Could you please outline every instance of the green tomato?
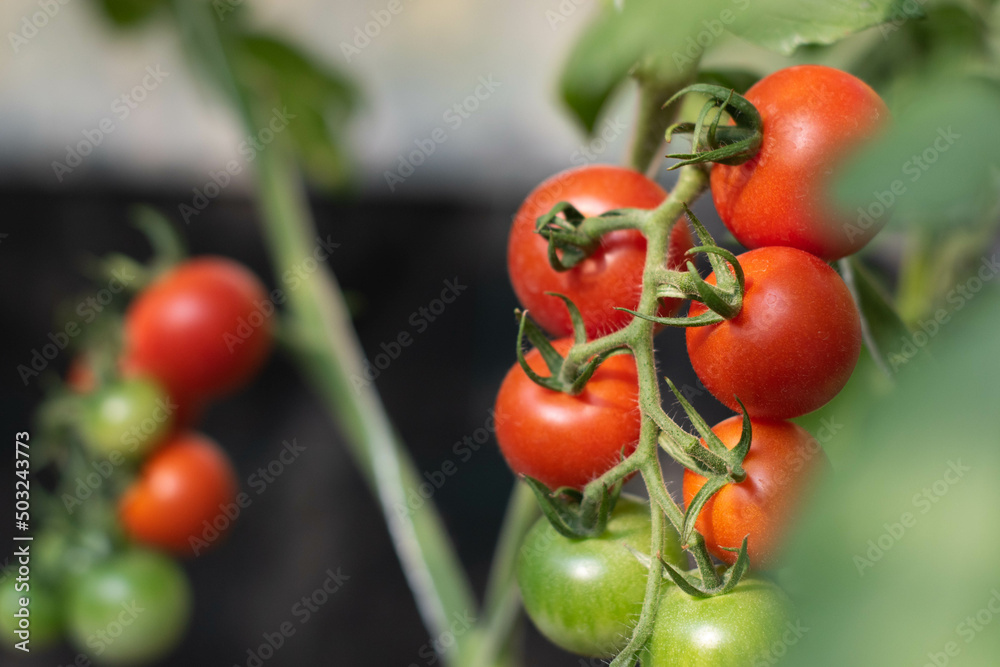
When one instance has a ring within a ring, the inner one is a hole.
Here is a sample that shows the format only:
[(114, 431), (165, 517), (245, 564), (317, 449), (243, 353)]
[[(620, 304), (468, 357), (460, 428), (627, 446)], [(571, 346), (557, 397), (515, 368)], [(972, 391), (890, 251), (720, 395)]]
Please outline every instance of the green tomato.
[[(14, 650), (15, 644), (25, 641), (25, 637), (17, 634), (17, 631), (28, 631), (28, 646), (30, 650), (43, 649), (59, 641), (63, 633), (64, 624), (63, 611), (63, 602), (57, 591), (30, 580), (28, 590), (16, 590), (17, 580), (16, 568), (12, 568), (6, 572), (7, 577), (0, 588), (0, 632), (5, 648)], [(21, 599), (27, 600), (27, 617), (14, 615), (22, 613)]]
[[(650, 507), (644, 502), (623, 496), (618, 502), (603, 534), (592, 539), (570, 539), (558, 533), (545, 518), (540, 519), (528, 532), (521, 547), (516, 566), (516, 574), (527, 613), (541, 633), (555, 644), (569, 651), (588, 656), (609, 657), (619, 652), (627, 641), (643, 603), (648, 571), (624, 545), (645, 553), (649, 553), (651, 540)], [(676, 533), (669, 529), (664, 559), (680, 567), (686, 562)]]
[(191, 590), (185, 574), (175, 561), (157, 552), (135, 549), (105, 560), (81, 576), (69, 589), (68, 624), (70, 637), (77, 646), (93, 658), (96, 663), (110, 665), (145, 663), (161, 658), (177, 645), (186, 627), (191, 612)]
[(675, 586), (669, 586), (663, 592), (652, 635), (641, 660), (642, 667), (742, 667), (759, 664), (772, 664), (801, 639), (803, 630), (792, 622), (794, 611), (790, 599), (777, 585), (753, 575), (747, 575), (729, 594), (707, 598), (694, 598)]
[(171, 430), (176, 407), (171, 402), (169, 396), (157, 382), (143, 378), (134, 378), (113, 383), (84, 398), (85, 410), (80, 426), (81, 436), (92, 453), (101, 456), (110, 456), (117, 452), (126, 458), (138, 460), (158, 445)]

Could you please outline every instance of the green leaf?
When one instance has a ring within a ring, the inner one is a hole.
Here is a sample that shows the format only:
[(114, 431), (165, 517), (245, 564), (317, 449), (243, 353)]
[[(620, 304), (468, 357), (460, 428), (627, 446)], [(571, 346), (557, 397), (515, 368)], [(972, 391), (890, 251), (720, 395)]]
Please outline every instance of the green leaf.
[(934, 362), (910, 364), (900, 375), (897, 391), (860, 416), (845, 412), (842, 421), (860, 420), (852, 435), (860, 457), (841, 461), (811, 508), (807, 509), (790, 553), (788, 572), (782, 582), (794, 597), (807, 626), (813, 628), (788, 666), (829, 667), (848, 665), (918, 665), (944, 663), (950, 654), (954, 665), (985, 667), (996, 665), (1000, 649), (1000, 633), (995, 625), (986, 625), (975, 618), (998, 620), (987, 608), (997, 609), (1000, 587), (996, 556), (1000, 549), (1000, 446), (1000, 412), (996, 408), (997, 361), (1000, 357), (1000, 297), (996, 285), (988, 285), (932, 340)]
[(140, 23), (148, 18), (158, 10), (161, 6), (165, 5), (165, 0), (99, 0), (97, 3), (107, 18), (120, 27), (131, 27)]
[(898, 112), (889, 131), (857, 153), (842, 166), (834, 181), (834, 196), (860, 227), (884, 223), (890, 216), (893, 225), (918, 225), (944, 230), (979, 220), (983, 212), (996, 204), (998, 188), (997, 173), (1000, 166), (1000, 133), (994, 129), (1000, 114), (1000, 90), (987, 80), (968, 78), (958, 79), (953, 75), (925, 81), (920, 96)]
[(274, 37), (257, 33), (236, 35), (235, 66), (258, 97), (264, 101), (258, 108), (259, 122), (267, 123), (274, 113), (287, 111), (292, 118), (288, 124), (288, 133), (310, 178), (321, 186), (332, 187), (341, 185), (351, 176), (344, 136), (346, 124), (357, 103), (358, 93), (350, 81), (294, 46)]
[(834, 43), (857, 32), (883, 23), (894, 18), (901, 21), (922, 16), (923, 12), (918, 2), (902, 0), (841, 0), (837, 2), (826, 0), (751, 0), (734, 0), (733, 7), (737, 10), (744, 6), (746, 11), (737, 11), (736, 21), (728, 28), (735, 34), (759, 45), (789, 56), (801, 45), (825, 45)]
[(840, 260), (841, 272), (858, 306), (861, 315), (865, 341), (873, 358), (888, 375), (893, 373), (890, 355), (898, 353), (901, 343), (909, 339), (909, 331), (892, 304), (891, 299), (867, 268), (856, 257)]
[(592, 132), (602, 109), (615, 90), (639, 62), (647, 76), (655, 72), (656, 80), (663, 82), (675, 79), (680, 83), (689, 79), (703, 48), (699, 46), (692, 55), (685, 40), (697, 32), (698, 22), (716, 14), (725, 3), (720, 0), (710, 0), (706, 2), (664, 3), (660, 0), (628, 0), (621, 11), (605, 5), (574, 46), (560, 79), (560, 92), (563, 100), (588, 132)]

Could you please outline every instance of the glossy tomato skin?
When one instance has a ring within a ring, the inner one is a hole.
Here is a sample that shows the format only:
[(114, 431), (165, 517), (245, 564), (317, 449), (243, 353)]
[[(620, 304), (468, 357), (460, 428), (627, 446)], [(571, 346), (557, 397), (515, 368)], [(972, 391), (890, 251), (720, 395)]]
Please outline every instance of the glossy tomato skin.
[(98, 665), (125, 665), (144, 664), (161, 658), (177, 645), (187, 625), (191, 609), (191, 595), (190, 586), (182, 569), (169, 557), (155, 552), (134, 549), (107, 559), (83, 574), (70, 585), (67, 613), (70, 637), (79, 649), (89, 654)]
[[(634, 358), (627, 353), (609, 357), (594, 373), (581, 393), (574, 396), (540, 387), (529, 378), (516, 362), (501, 384), (495, 407), (497, 439), (504, 457), (514, 472), (532, 477), (555, 489), (561, 486), (580, 488), (615, 465), (623, 454), (633, 451), (639, 437), (638, 379)], [(539, 352), (535, 348), (525, 355), (529, 366), (537, 373), (548, 376), (548, 370)], [(553, 342), (555, 349), (564, 355), (572, 345), (572, 339), (561, 339)]]
[[(746, 289), (741, 312), (734, 318), (714, 325), (686, 328), (687, 351), (698, 377), (715, 397), (735, 411), (741, 411), (734, 395), (741, 399), (752, 417), (787, 419), (799, 416), (820, 408), (835, 396), (847, 382), (859, 358), (862, 343), (860, 317), (848, 288), (834, 270), (813, 255), (789, 247), (769, 247), (750, 251), (738, 257), (746, 277)], [(706, 312), (704, 304), (692, 302), (689, 315), (693, 317)], [(715, 285), (714, 272), (706, 281)]]
[[(572, 539), (559, 534), (543, 516), (526, 535), (519, 552), (515, 571), (526, 611), (540, 632), (555, 644), (568, 651), (586, 656), (611, 657), (623, 648), (641, 609), (645, 592), (647, 571), (624, 546), (626, 544), (643, 553), (650, 553), (650, 509), (647, 503), (623, 495), (618, 501), (603, 535), (589, 539)], [(663, 559), (686, 570), (686, 562), (676, 533), (670, 528)]]
[(764, 126), (761, 148), (755, 157), (739, 166), (713, 165), (710, 182), (714, 202), (720, 217), (741, 244), (752, 249), (775, 245), (796, 247), (830, 261), (854, 253), (868, 243), (888, 218), (882, 215), (865, 229), (855, 212), (838, 210), (829, 192), (831, 172), (861, 145), (872, 139), (889, 120), (889, 111), (877, 93), (859, 79), (843, 71), (819, 65), (801, 65), (780, 70), (762, 79), (744, 95), (758, 109)]
[(146, 461), (139, 476), (124, 493), (119, 504), (119, 514), (127, 533), (141, 543), (169, 550), (182, 555), (197, 555), (214, 544), (219, 534), (224, 533), (234, 519), (231, 515), (238, 488), (235, 471), (228, 457), (216, 443), (202, 435), (192, 432), (177, 435), (166, 443)]
[(788, 596), (776, 585), (754, 575), (746, 575), (733, 591), (724, 595), (706, 598), (691, 597), (674, 585), (664, 588), (651, 639), (641, 657), (642, 667), (740, 667), (762, 664), (775, 664), (776, 659), (802, 638), (794, 623), (794, 608)]
[(157, 447), (171, 431), (177, 410), (177, 406), (162, 387), (152, 379), (134, 378), (112, 383), (95, 390), (85, 398), (85, 409), (81, 425), (81, 437), (92, 453), (101, 457), (107, 457), (117, 452), (126, 458), (138, 460)]
[(122, 365), (126, 375), (149, 375), (160, 381), (180, 403), (197, 402), (231, 392), (246, 382), (264, 362), (272, 346), (273, 306), (261, 281), (244, 266), (226, 258), (206, 256), (192, 259), (177, 265), (158, 278), (132, 301), (125, 318), (125, 349)]
[[(553, 291), (569, 297), (581, 311), (590, 338), (625, 327), (633, 317), (614, 307), (636, 308), (640, 297), (646, 250), (646, 238), (637, 230), (622, 230), (603, 235), (600, 249), (569, 271), (557, 272), (549, 265), (547, 241), (534, 231), (537, 218), (545, 214), (558, 202), (566, 200), (587, 216), (596, 216), (611, 210), (623, 208), (653, 209), (664, 200), (667, 193), (654, 182), (638, 172), (617, 166), (590, 165), (561, 172), (543, 182), (528, 196), (518, 211), (511, 229), (508, 246), (508, 268), (514, 290), (521, 304), (544, 329), (557, 336), (572, 335), (572, 326), (566, 307), (560, 299), (544, 294)], [(672, 232), (666, 264), (671, 268), (682, 267), (685, 252), (693, 246), (687, 224), (678, 223)], [(664, 301), (660, 314), (667, 317), (676, 312), (682, 302), (672, 299)]]
[[(26, 629), (30, 632), (30, 649), (41, 650), (56, 643), (61, 639), (64, 628), (64, 602), (58, 590), (40, 583), (36, 577), (28, 583), (28, 590), (16, 590), (19, 583), (13, 572), (0, 586), (0, 634), (3, 638), (4, 648), (16, 653), (15, 644), (25, 640), (15, 632)], [(26, 606), (29, 615), (26, 620), (28, 627), (24, 628), (20, 623), (24, 618), (18, 614), (22, 614), (21, 600), (28, 601)]]
[[(748, 477), (743, 482), (726, 485), (703, 507), (695, 526), (704, 537), (710, 553), (724, 562), (732, 564), (738, 555), (721, 547), (739, 548), (744, 537), (748, 535), (748, 551), (751, 567), (760, 570), (773, 568), (779, 561), (780, 551), (789, 528), (793, 525), (808, 489), (829, 469), (829, 461), (821, 446), (806, 430), (792, 422), (751, 419), (752, 437), (751, 446), (743, 465)], [(742, 430), (742, 416), (735, 416), (718, 423), (712, 430), (730, 450), (739, 442)], [(683, 495), (686, 508), (706, 482), (705, 478), (686, 469), (683, 480)]]

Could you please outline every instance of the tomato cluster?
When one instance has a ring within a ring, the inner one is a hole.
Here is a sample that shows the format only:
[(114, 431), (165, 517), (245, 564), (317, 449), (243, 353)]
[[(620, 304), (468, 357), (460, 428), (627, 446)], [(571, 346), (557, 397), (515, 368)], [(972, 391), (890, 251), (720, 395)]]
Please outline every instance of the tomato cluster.
[(226, 513), (238, 494), (237, 473), (228, 455), (215, 441), (193, 429), (204, 405), (244, 385), (260, 368), (272, 347), (273, 336), (267, 292), (258, 278), (244, 266), (221, 257), (197, 257), (167, 268), (135, 296), (124, 315), (121, 350), (111, 368), (100, 374), (87, 355), (75, 358), (65, 380), (78, 407), (74, 430), (90, 468), (109, 471), (107, 485), (99, 490), (103, 502), (72, 499), (66, 503), (71, 517), (80, 519), (72, 529), (50, 528), (35, 540), (35, 562), (40, 574), (33, 578), (29, 592), (16, 587), (12, 577), (0, 593), (0, 628), (11, 635), (16, 628), (8, 624), (23, 597), (29, 595), (33, 648), (55, 641), (65, 634), (101, 664), (135, 664), (159, 659), (177, 644), (190, 616), (191, 593), (184, 570), (168, 554), (192, 557), (211, 547), (232, 522)]
[[(530, 479), (544, 506), (552, 503), (539, 490), (543, 484), (560, 503), (584, 502), (596, 478), (615, 479), (640, 468), (626, 468), (649, 418), (663, 438), (678, 437), (653, 416), (633, 355), (605, 353), (612, 344), (632, 352), (645, 342), (629, 334), (641, 297), (654, 288), (660, 302), (646, 301), (645, 320), (686, 327), (687, 351), (696, 374), (711, 394), (739, 415), (700, 429), (702, 446), (715, 453), (674, 455), (684, 466), (683, 501), (705, 550), (725, 565), (768, 571), (779, 564), (782, 544), (814, 479), (830, 465), (813, 436), (789, 420), (821, 408), (845, 386), (858, 360), (862, 344), (861, 317), (851, 291), (829, 262), (860, 250), (879, 230), (871, 226), (861, 235), (830, 197), (830, 173), (889, 120), (886, 106), (868, 86), (847, 73), (821, 66), (798, 66), (776, 72), (751, 87), (745, 98), (759, 113), (760, 148), (741, 163), (713, 164), (708, 181), (720, 219), (749, 250), (735, 257), (710, 246), (715, 272), (704, 279), (677, 271), (690, 258), (691, 236), (682, 217), (674, 225), (665, 257), (646, 257), (649, 209), (661, 209), (667, 194), (643, 174), (617, 167), (591, 166), (566, 171), (545, 181), (529, 195), (518, 212), (510, 232), (508, 266), (514, 290), (532, 321), (559, 340), (549, 342), (536, 330), (534, 344), (504, 378), (496, 403), (499, 448), (515, 473)], [(642, 605), (648, 569), (634, 552), (649, 553), (650, 528), (645, 513), (661, 511), (633, 500), (620, 500), (603, 533), (575, 534), (552, 508), (524, 539), (516, 572), (527, 612), (541, 632), (559, 646), (584, 655), (610, 657), (625, 647)], [(692, 597), (681, 581), (664, 584), (652, 637), (644, 647), (643, 665), (747, 665), (770, 647), (791, 616), (788, 596), (758, 573), (717, 594)], [(677, 533), (670, 531), (659, 554), (679, 571), (687, 569)], [(682, 293), (692, 301), (686, 317), (675, 317)], [(719, 472), (720, 451), (742, 457)], [(715, 245), (693, 217), (704, 247)], [(599, 244), (590, 242), (588, 224), (600, 232)]]

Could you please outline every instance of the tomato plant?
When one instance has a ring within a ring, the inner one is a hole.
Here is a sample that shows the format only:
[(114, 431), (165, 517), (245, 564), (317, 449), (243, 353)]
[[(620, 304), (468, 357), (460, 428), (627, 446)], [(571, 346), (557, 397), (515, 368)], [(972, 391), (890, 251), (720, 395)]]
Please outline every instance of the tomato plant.
[(740, 243), (752, 249), (770, 246), (791, 246), (831, 261), (857, 252), (870, 241), (885, 223), (885, 215), (869, 225), (859, 226), (856, 212), (839, 210), (830, 193), (830, 174), (848, 158), (852, 150), (870, 141), (889, 119), (889, 111), (877, 93), (859, 79), (843, 71), (819, 65), (801, 65), (782, 69), (762, 79), (744, 95), (756, 107), (763, 122), (763, 138), (758, 154), (740, 165), (714, 165), (711, 175), (711, 191), (718, 214)]
[[(735, 563), (736, 553), (725, 548), (738, 549), (744, 537), (748, 535), (748, 552), (751, 566), (758, 569), (768, 569), (777, 563), (784, 536), (801, 508), (802, 498), (818, 474), (829, 467), (828, 460), (820, 445), (805, 429), (791, 422), (753, 419), (751, 446), (742, 464), (747, 476), (745, 480), (725, 486), (705, 505), (698, 517), (696, 527), (703, 536), (712, 555), (729, 564)], [(741, 435), (742, 418), (737, 416), (722, 421), (711, 429), (730, 450), (737, 445)], [(683, 484), (684, 501), (687, 506), (706, 482), (706, 478), (686, 469)]]
[[(519, 551), (516, 574), (526, 612), (543, 635), (564, 649), (586, 656), (611, 657), (622, 649), (642, 605), (648, 571), (624, 546), (647, 552), (650, 542), (650, 509), (647, 503), (623, 496), (618, 502), (603, 534), (589, 539), (575, 539), (559, 534), (546, 519), (540, 519), (526, 535)], [(679, 567), (686, 563), (676, 532), (670, 531), (662, 557)]]
[(135, 549), (116, 555), (96, 565), (71, 584), (66, 611), (70, 636), (80, 649), (85, 651), (101, 664), (126, 665), (149, 662), (163, 657), (176, 646), (187, 624), (191, 609), (191, 592), (186, 576), (181, 568), (166, 556), (154, 552)]
[[(503, 381), (496, 402), (497, 439), (504, 456), (514, 472), (535, 478), (554, 489), (562, 486), (581, 487), (613, 466), (621, 456), (632, 452), (639, 435), (638, 389), (635, 363), (630, 355), (617, 355), (605, 360), (578, 395), (570, 395), (541, 387), (532, 381), (518, 363), (513, 366)], [(537, 348), (524, 356), (534, 372), (544, 372), (546, 366)], [(558, 352), (565, 352), (572, 346), (572, 339), (561, 339), (552, 344)]]
[(204, 436), (193, 432), (186, 432), (173, 437), (145, 463), (138, 478), (123, 494), (119, 507), (121, 520), (127, 532), (137, 541), (183, 554), (196, 554), (213, 543), (229, 526), (235, 516), (229, 516), (235, 509), (235, 499), (238, 487), (235, 472), (229, 458), (217, 444)]
[[(796, 635), (791, 600), (778, 586), (764, 579), (749, 575), (727, 594), (706, 598), (691, 597), (676, 586), (668, 587), (663, 593), (652, 636), (641, 660), (643, 667), (739, 667), (743, 665), (770, 664), (784, 656), (792, 643), (801, 639), (801, 631)], [(785, 639), (791, 628), (791, 636)]]
[[(859, 357), (862, 343), (860, 317), (851, 293), (836, 272), (816, 257), (794, 248), (770, 247), (747, 252), (738, 257), (746, 281), (741, 312), (733, 318), (713, 325), (688, 328), (686, 336), (689, 356), (699, 378), (713, 395), (733, 410), (740, 411), (736, 398), (742, 401), (751, 416), (781, 419), (796, 417), (820, 408), (836, 395), (848, 381)], [(691, 303), (690, 318), (702, 315), (708, 310), (702, 303)], [(715, 285), (715, 273), (706, 280)]]
[(147, 374), (159, 380), (176, 400), (183, 403), (211, 398), (237, 389), (255, 373), (264, 361), (272, 345), (272, 315), (274, 306), (260, 280), (243, 266), (228, 259), (216, 257), (201, 257), (186, 261), (169, 270), (141, 293), (130, 306), (125, 319), (123, 368), (130, 374)]
[(168, 395), (155, 381), (144, 378), (133, 378), (104, 386), (84, 398), (85, 410), (81, 423), (81, 434), (84, 441), (96, 455), (105, 457), (115, 452), (137, 460), (159, 445), (172, 428), (177, 408)]
[[(632, 318), (614, 307), (635, 308), (642, 286), (642, 275), (646, 254), (646, 240), (638, 230), (619, 230), (602, 235), (599, 249), (570, 270), (558, 273), (549, 263), (547, 241), (535, 232), (536, 220), (558, 202), (566, 200), (586, 216), (597, 216), (611, 210), (626, 208), (651, 209), (660, 204), (667, 194), (660, 186), (640, 173), (624, 168), (606, 165), (592, 165), (568, 170), (555, 175), (538, 186), (526, 199), (515, 216), (508, 243), (508, 268), (512, 284), (520, 302), (540, 325), (554, 335), (565, 336), (572, 334), (570, 318), (562, 301), (547, 294), (552, 291), (569, 297), (581, 311), (589, 335), (593, 336), (623, 327)], [(690, 234), (685, 224), (677, 224), (674, 229), (664, 263), (673, 269), (683, 265), (684, 254), (691, 246)], [(661, 314), (672, 314), (681, 305), (678, 299), (666, 299)]]

